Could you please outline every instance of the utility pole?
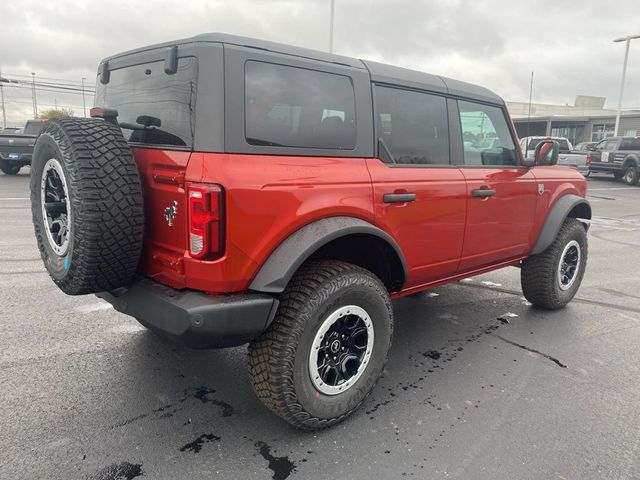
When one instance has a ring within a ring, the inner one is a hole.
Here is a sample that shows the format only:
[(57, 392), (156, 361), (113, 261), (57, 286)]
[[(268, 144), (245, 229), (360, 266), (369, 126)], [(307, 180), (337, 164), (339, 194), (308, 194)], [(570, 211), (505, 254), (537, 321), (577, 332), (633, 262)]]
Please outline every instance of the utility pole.
[(86, 78), (84, 77), (82, 77), (82, 90), (83, 108), (84, 116), (86, 119), (86, 110), (85, 93), (85, 89), (84, 82)]
[(329, 43), (329, 52), (333, 54), (333, 42), (334, 20), (335, 0), (330, 0), (330, 22)]
[(0, 97), (2, 106), (3, 120), (3, 128), (6, 128), (6, 116), (5, 105), (3, 89), (3, 83), (4, 79), (2, 77), (1, 72), (1, 68), (0, 70)]
[(618, 105), (615, 124), (614, 136), (617, 136), (619, 128), (622, 103), (627, 66), (629, 52), (631, 40), (640, 38), (640, 35), (631, 35), (626, 37), (618, 38), (612, 41), (615, 43), (626, 42), (625, 55), (623, 64), (622, 75), (620, 86), (619, 100)]
[(32, 97), (33, 101), (34, 119), (37, 119), (37, 103), (35, 85), (35, 73), (31, 71), (32, 79)]
[(530, 91), (528, 108), (527, 127), (526, 135), (528, 138), (530, 131), (530, 123), (531, 113), (532, 95), (533, 85), (534, 73), (532, 70), (531, 74), (530, 87)]

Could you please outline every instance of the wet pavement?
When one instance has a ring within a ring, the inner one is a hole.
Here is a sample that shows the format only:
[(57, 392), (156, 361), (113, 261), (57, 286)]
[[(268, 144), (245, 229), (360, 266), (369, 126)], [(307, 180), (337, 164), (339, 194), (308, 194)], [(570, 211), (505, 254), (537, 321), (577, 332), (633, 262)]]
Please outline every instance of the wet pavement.
[(561, 312), (547, 312), (533, 309), (521, 296), (518, 269), (508, 268), (395, 302), (395, 337), (385, 374), (361, 409), (346, 422), (320, 433), (303, 433), (293, 429), (262, 407), (251, 391), (245, 367), (246, 348), (211, 351), (190, 351), (166, 343), (95, 297), (68, 297), (57, 290), (45, 272), (36, 249), (30, 218), (27, 171), (17, 177), (0, 176), (0, 201), (4, 212), (0, 244), (0, 478), (113, 480), (120, 479), (363, 479), (444, 478), (471, 479), (629, 479), (640, 477), (640, 254), (640, 187), (628, 187), (604, 175), (589, 178), (589, 197), (596, 216), (591, 230), (588, 271), (577, 299)]

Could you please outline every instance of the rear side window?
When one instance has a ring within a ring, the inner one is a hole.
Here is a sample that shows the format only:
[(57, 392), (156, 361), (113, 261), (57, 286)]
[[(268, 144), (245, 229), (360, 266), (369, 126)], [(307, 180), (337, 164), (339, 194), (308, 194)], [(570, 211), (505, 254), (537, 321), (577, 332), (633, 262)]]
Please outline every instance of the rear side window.
[(248, 60), (245, 65), (245, 136), (247, 143), (252, 145), (351, 150), (356, 146), (355, 99), (354, 89), (350, 78), (346, 76), (287, 66)]
[(485, 165), (500, 166), (519, 165), (514, 142), (504, 114), (501, 108), (465, 101), (458, 101), (464, 146), (464, 165)]
[(440, 96), (388, 87), (376, 86), (376, 106), (377, 134), (385, 143), (397, 164), (434, 165), (449, 164), (449, 138), (446, 99)]
[(99, 81), (96, 96), (96, 105), (118, 110), (118, 121), (128, 142), (162, 146), (191, 147), (194, 143), (197, 61), (194, 57), (179, 58), (177, 73), (168, 75), (164, 71), (164, 61), (143, 64), (111, 70), (109, 84), (103, 85)]

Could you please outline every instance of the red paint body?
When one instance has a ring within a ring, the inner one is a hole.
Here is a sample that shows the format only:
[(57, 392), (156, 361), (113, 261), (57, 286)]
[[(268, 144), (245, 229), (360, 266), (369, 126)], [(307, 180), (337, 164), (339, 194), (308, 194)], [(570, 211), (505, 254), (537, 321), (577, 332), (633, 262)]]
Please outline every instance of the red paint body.
[[(575, 169), (559, 167), (512, 168), (455, 166), (394, 168), (375, 158), (338, 158), (178, 152), (136, 148), (134, 154), (141, 173), (145, 195), (147, 222), (144, 262), (144, 274), (175, 288), (187, 288), (214, 293), (237, 292), (246, 290), (262, 264), (273, 250), (291, 234), (306, 224), (331, 216), (352, 216), (374, 224), (394, 238), (404, 253), (409, 273), (403, 290), (394, 294), (395, 298), (435, 285), (520, 262), (532, 250), (550, 207), (562, 194), (586, 195), (586, 182)], [(225, 210), (224, 256), (212, 261), (192, 259), (188, 251), (188, 220), (186, 189), (188, 183), (218, 184), (224, 188)], [(404, 204), (385, 204), (382, 200), (384, 193), (416, 192), (416, 201)], [(471, 191), (479, 188), (496, 189), (496, 197), (472, 198)], [(164, 217), (164, 210), (177, 201), (177, 213), (170, 228)], [(544, 192), (539, 194), (538, 183), (544, 183)]]

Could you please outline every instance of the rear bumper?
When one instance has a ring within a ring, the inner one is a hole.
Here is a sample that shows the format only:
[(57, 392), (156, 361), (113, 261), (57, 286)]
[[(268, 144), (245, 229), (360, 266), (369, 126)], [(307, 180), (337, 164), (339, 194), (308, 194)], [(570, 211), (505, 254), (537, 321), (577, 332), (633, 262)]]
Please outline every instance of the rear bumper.
[(108, 302), (118, 311), (137, 318), (142, 324), (164, 336), (192, 348), (218, 348), (242, 345), (257, 337), (267, 328), (274, 316), (278, 305), (278, 300), (267, 294), (247, 294), (211, 295), (189, 290), (179, 291), (146, 278), (142, 278), (129, 287), (107, 292), (101, 292), (96, 295)]
[(17, 157), (8, 152), (0, 152), (0, 160), (10, 163), (19, 163), (25, 165), (31, 163), (32, 157), (31, 153), (26, 154), (24, 153), (17, 153)]

